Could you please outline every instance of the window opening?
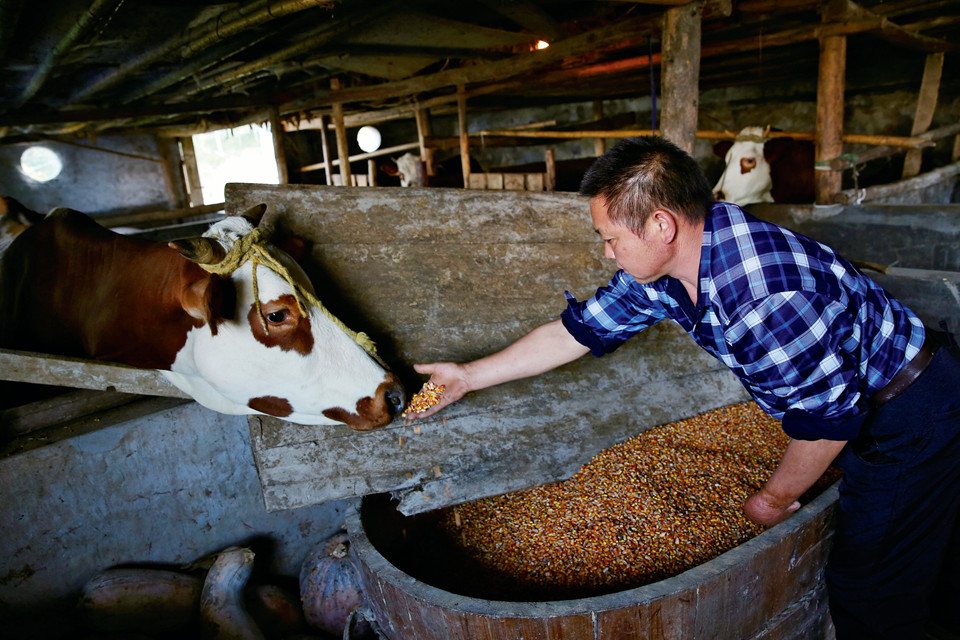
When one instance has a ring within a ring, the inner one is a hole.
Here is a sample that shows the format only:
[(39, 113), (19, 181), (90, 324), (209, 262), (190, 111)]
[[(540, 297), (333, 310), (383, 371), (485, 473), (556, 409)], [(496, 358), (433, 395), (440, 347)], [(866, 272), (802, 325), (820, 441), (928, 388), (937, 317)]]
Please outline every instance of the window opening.
[(279, 184), (279, 173), (274, 152), (272, 136), (269, 124), (261, 125), (249, 125), (194, 135), (193, 142), (203, 201), (207, 203), (224, 202), (224, 185), (229, 182), (238, 182), (268, 184)]

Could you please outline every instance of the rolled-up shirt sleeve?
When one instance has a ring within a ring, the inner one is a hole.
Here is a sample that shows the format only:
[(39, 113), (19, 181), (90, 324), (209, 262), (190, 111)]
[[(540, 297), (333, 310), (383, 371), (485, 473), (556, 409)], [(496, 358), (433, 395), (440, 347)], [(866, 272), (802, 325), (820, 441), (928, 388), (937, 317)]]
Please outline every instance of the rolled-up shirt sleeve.
[(565, 292), (568, 307), (561, 314), (562, 324), (575, 339), (588, 348), (594, 356), (601, 356), (612, 352), (634, 335), (663, 319), (665, 314), (660, 304), (656, 290), (647, 285), (640, 285), (630, 276), (619, 270), (607, 285), (598, 289), (594, 296), (578, 302), (570, 292)]
[(790, 291), (770, 295), (741, 307), (723, 332), (731, 353), (742, 369), (750, 391), (760, 404), (770, 407), (787, 407), (781, 412), (783, 429), (791, 438), (803, 440), (849, 440), (856, 436), (867, 415), (864, 393), (860, 390), (852, 314), (839, 303), (813, 292)]

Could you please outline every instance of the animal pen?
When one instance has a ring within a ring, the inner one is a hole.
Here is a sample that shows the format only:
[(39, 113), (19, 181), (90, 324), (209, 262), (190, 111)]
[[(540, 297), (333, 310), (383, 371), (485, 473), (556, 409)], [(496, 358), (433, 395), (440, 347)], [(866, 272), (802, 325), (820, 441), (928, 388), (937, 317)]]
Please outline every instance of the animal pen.
[[(816, 195), (806, 204), (751, 204), (750, 213), (828, 243), (917, 312), (927, 326), (960, 330), (960, 208), (954, 196), (960, 165), (960, 125), (948, 110), (956, 14), (898, 25), (899, 8), (880, 3), (802, 2), (782, 15), (772, 2), (677, 1), (629, 12), (573, 32), (547, 15), (562, 3), (475, 3), (524, 25), (509, 37), (481, 29), (470, 38), (489, 38), (477, 59), (442, 39), (472, 64), (457, 66), (446, 55), (425, 70), (383, 63), (385, 55), (433, 60), (438, 51), (421, 43), (397, 45), (386, 35), (341, 39), (382, 16), (401, 21), (404, 2), (354, 8), (310, 30), (320, 60), (338, 70), (282, 86), (282, 78), (322, 67), (307, 41), (276, 43), (256, 61), (233, 59), (238, 39), (261, 41), (271, 20), (290, 20), (276, 33), (296, 33), (298, 11), (327, 10), (326, 2), (257, 2), (248, 14), (239, 5), (145, 50), (147, 54), (67, 89), (79, 102), (27, 113), (50, 85), (60, 88), (82, 57), (64, 54), (122, 3), (97, 2), (0, 114), (0, 143), (18, 147), (39, 137), (79, 149), (101, 135), (157, 135), (150, 181), (165, 184), (164, 206), (140, 202), (131, 210), (113, 207), (97, 218), (105, 226), (149, 226), (142, 236), (162, 241), (197, 234), (210, 222), (263, 203), (278, 229), (307, 240), (306, 270), (324, 304), (349, 327), (371, 335), (380, 356), (412, 395), (423, 382), (412, 363), (469, 359), (497, 350), (563, 311), (565, 289), (582, 300), (611, 276), (581, 196), (557, 190), (571, 143), (598, 156), (618, 138), (659, 133), (704, 160), (703, 145), (737, 136), (708, 118), (748, 109), (721, 94), (731, 75), (745, 75), (766, 54), (790, 70), (793, 46), (813, 47), (813, 113), (769, 134), (816, 143)], [(154, 371), (40, 353), (0, 349), (0, 381), (63, 387), (55, 398), (0, 409), (3, 541), (0, 545), (0, 618), (26, 629), (24, 637), (66, 637), (80, 628), (70, 613), (91, 576), (117, 566), (185, 568), (220, 550), (240, 545), (257, 551), (255, 579), (294, 583), (306, 554), (345, 527), (365, 599), (353, 621), (366, 617), (388, 640), (476, 638), (829, 638), (832, 633), (822, 575), (830, 544), (837, 493), (831, 486), (789, 519), (709, 561), (651, 584), (583, 598), (492, 599), (466, 594), (406, 568), (417, 545), (397, 549), (396, 540), (431, 540), (420, 523), (438, 510), (565, 480), (599, 453), (654, 427), (749, 400), (740, 382), (675, 326), (664, 323), (645, 331), (605, 359), (586, 358), (544, 375), (471, 394), (433, 419), (360, 433), (343, 426), (304, 426), (266, 415), (230, 416), (204, 409)], [(920, 57), (919, 89), (908, 103), (909, 129), (854, 131), (843, 118), (860, 107), (846, 102), (847, 42), (864, 34)], [(203, 203), (190, 136), (210, 128), (269, 121), (281, 184), (229, 184), (222, 203)], [(452, 161), (464, 189), (378, 187), (378, 162), (408, 151), (420, 154), (426, 175), (436, 177), (442, 156)], [(362, 125), (397, 126), (405, 138), (371, 153), (354, 149), (347, 131)], [(517, 94), (513, 108), (533, 86), (545, 107), (499, 126), (497, 96)], [(476, 154), (527, 148), (522, 171), (471, 169)], [(547, 98), (574, 86), (580, 99), (598, 90), (572, 122), (559, 122)], [(895, 180), (865, 186), (850, 178), (867, 163), (902, 157)], [(641, 112), (616, 113), (617, 102), (636, 95), (636, 86), (624, 92), (622, 73), (656, 85)], [(553, 30), (554, 42), (538, 57), (508, 49), (537, 29)], [(365, 83), (363, 73), (379, 65), (396, 75)], [(453, 23), (418, 15), (438, 36)], [(713, 82), (721, 95), (705, 106), (700, 100)], [(381, 54), (361, 68), (367, 44)], [(105, 99), (101, 109), (87, 108), (93, 95)], [(158, 65), (176, 50), (176, 64)]]
[[(433, 420), (360, 434), (343, 427), (307, 427), (264, 416), (246, 418), (219, 416), (176, 398), (180, 393), (140, 370), (31, 354), (5, 353), (4, 378), (158, 395), (73, 421), (60, 436), (21, 437), (18, 451), (1, 462), (6, 486), (25, 497), (3, 515), (19, 532), (4, 539), (5, 553), (29, 571), (4, 598), (27, 605), (49, 598), (69, 598), (91, 572), (122, 562), (167, 562), (204, 554), (214, 538), (228, 545), (258, 532), (275, 540), (276, 570), (289, 572), (299, 544), (311, 537), (311, 518), (330, 517), (323, 504), (345, 509), (340, 500), (389, 491), (399, 497), (398, 510), (411, 514), (565, 478), (601, 450), (648, 427), (747, 399), (737, 379), (673, 327), (657, 326), (606, 359), (590, 359), (541, 377), (474, 394)], [(586, 295), (606, 274), (591, 231), (583, 222), (583, 203), (573, 194), (494, 193), (483, 191), (237, 185), (228, 187), (227, 213), (242, 211), (251, 203), (268, 202), (282, 227), (312, 240), (312, 276), (321, 298), (349, 325), (369, 332), (383, 357), (413, 390), (418, 384), (409, 363), (440, 358), (467, 359), (504, 345), (531, 326), (554, 318), (563, 304), (561, 290)], [(380, 555), (357, 514), (346, 518), (377, 612), (398, 637), (486, 637), (467, 632), (421, 636), (423, 628), (448, 629), (498, 623), (502, 629), (553, 628), (557, 634), (595, 624), (599, 637), (627, 637), (625, 632), (659, 629), (668, 637), (683, 637), (720, 616), (744, 621), (735, 633), (780, 633), (773, 621), (806, 632), (824, 625), (824, 596), (818, 578), (824, 560), (834, 493), (830, 491), (785, 523), (711, 563), (660, 584), (584, 601), (514, 604), (468, 600), (407, 578)], [(867, 261), (895, 255), (899, 266), (877, 276), (931, 320), (960, 321), (960, 301), (943, 293), (960, 287), (957, 250), (960, 221), (955, 210), (943, 206), (914, 212), (838, 207), (834, 216), (788, 219)], [(781, 560), (793, 568), (777, 596), (750, 618), (734, 613), (746, 603), (732, 579), (762, 590), (754, 578)], [(926, 217), (921, 243), (877, 230), (911, 223), (904, 216)], [(39, 539), (73, 550), (68, 563)], [(411, 608), (420, 608), (424, 622), (400, 622)], [(51, 420), (26, 409), (21, 420)], [(66, 530), (51, 539), (36, 527)], [(158, 519), (172, 532), (156, 539)], [(144, 499), (152, 506), (146, 514), (135, 506)], [(435, 286), (407, 287), (406, 282), (432, 282)], [(168, 471), (146, 473), (141, 464)]]

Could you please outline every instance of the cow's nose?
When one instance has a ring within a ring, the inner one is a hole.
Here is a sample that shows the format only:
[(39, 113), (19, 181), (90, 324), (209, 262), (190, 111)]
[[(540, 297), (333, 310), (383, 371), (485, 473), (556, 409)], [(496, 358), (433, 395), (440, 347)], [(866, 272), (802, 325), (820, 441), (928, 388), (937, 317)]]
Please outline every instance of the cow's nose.
[(392, 414), (400, 413), (404, 407), (405, 401), (405, 395), (403, 389), (398, 385), (387, 390), (385, 394), (385, 398)]

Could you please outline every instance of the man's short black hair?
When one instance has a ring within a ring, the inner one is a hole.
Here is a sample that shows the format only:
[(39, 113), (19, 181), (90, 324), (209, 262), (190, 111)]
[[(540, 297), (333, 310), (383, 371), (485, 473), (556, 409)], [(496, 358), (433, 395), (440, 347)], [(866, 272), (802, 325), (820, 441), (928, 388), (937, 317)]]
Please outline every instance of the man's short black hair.
[(578, 193), (591, 198), (599, 197), (605, 202), (611, 222), (624, 225), (640, 235), (648, 216), (658, 208), (667, 209), (695, 223), (703, 220), (714, 201), (711, 188), (701, 168), (691, 156), (663, 137), (649, 136), (622, 139), (595, 162), (585, 174)]

